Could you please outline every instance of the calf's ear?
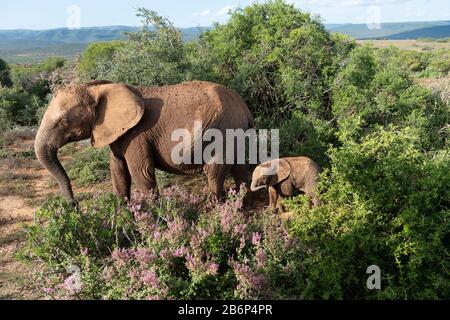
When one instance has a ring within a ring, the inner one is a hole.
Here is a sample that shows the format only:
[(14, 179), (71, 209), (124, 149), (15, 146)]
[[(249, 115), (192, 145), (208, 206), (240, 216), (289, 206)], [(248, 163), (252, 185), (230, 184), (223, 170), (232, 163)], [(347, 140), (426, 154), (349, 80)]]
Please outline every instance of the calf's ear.
[(277, 184), (287, 179), (291, 173), (291, 167), (289, 163), (285, 160), (282, 159), (272, 160), (272, 167), (274, 171), (275, 172), (270, 180), (269, 185), (272, 186)]

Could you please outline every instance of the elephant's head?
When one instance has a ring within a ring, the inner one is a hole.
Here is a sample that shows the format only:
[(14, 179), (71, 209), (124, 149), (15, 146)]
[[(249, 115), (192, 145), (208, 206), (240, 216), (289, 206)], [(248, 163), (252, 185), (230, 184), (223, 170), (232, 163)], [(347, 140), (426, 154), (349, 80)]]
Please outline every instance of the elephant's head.
[(286, 160), (280, 159), (270, 161), (266, 162), (257, 166), (252, 175), (251, 191), (255, 192), (266, 187), (275, 185), (279, 183), (288, 178), (291, 172), (291, 168), (289, 164)]
[(131, 88), (123, 84), (118, 84), (103, 81), (68, 87), (57, 92), (45, 113), (35, 139), (35, 149), (36, 155), (41, 164), (48, 170), (57, 181), (66, 199), (74, 201), (71, 185), (69, 178), (57, 157), (57, 150), (68, 143), (91, 138), (92, 145), (99, 148), (111, 144), (140, 121), (144, 113), (144, 103), (141, 97)]

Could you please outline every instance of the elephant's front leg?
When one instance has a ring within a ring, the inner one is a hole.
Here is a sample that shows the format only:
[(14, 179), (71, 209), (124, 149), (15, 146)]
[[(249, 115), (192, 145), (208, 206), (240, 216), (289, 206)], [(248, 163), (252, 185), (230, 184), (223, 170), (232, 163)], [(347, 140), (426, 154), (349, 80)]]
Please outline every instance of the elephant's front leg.
[(110, 156), (110, 168), (112, 183), (113, 193), (118, 196), (123, 198), (130, 199), (131, 178), (125, 159), (117, 157), (111, 151)]
[(268, 190), (269, 194), (269, 207), (273, 210), (275, 210), (277, 206), (279, 196), (278, 192), (275, 187), (271, 186), (270, 185)]
[(139, 150), (141, 151), (126, 156), (127, 164), (133, 181), (136, 185), (138, 191), (145, 193), (157, 192), (157, 185), (155, 172), (154, 159), (150, 150)]
[(277, 203), (276, 207), (278, 211), (278, 213), (284, 213), (285, 211), (285, 209), (282, 203), (282, 199), (283, 201), (282, 197), (279, 197)]

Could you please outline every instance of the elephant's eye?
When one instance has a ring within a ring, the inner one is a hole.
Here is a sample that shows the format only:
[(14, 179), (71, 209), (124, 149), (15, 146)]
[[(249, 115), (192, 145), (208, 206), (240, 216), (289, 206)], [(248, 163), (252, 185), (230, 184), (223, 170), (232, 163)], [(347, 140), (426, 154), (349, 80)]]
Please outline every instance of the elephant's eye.
[(69, 125), (69, 121), (67, 119), (63, 118), (60, 120), (59, 119), (58, 125), (64, 127), (68, 127)]

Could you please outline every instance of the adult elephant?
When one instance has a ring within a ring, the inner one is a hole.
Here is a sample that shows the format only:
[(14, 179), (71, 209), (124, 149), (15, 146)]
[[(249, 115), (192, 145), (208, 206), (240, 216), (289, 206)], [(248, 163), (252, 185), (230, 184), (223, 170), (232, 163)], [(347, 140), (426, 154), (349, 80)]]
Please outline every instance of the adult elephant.
[[(203, 171), (206, 173), (210, 190), (215, 196), (220, 197), (226, 175), (231, 172), (237, 185), (248, 181), (249, 175), (245, 166), (241, 165), (196, 162), (197, 164), (178, 163), (172, 160), (172, 150), (180, 142), (172, 141), (172, 133), (177, 129), (186, 129), (192, 133), (195, 121), (202, 121), (203, 130), (216, 129), (225, 134), (227, 129), (247, 129), (253, 126), (253, 118), (247, 106), (237, 93), (219, 84), (197, 81), (162, 87), (133, 87), (123, 84), (100, 81), (68, 87), (59, 91), (51, 101), (44, 115), (35, 140), (35, 150), (38, 160), (56, 179), (66, 199), (75, 202), (70, 181), (57, 156), (58, 149), (68, 143), (91, 138), (92, 146), (99, 148), (110, 145), (110, 164), (113, 192), (119, 196), (129, 198), (132, 179), (139, 191), (146, 192), (153, 191), (156, 187), (155, 168), (175, 174), (190, 174)], [(202, 142), (203, 149), (207, 146)]]

